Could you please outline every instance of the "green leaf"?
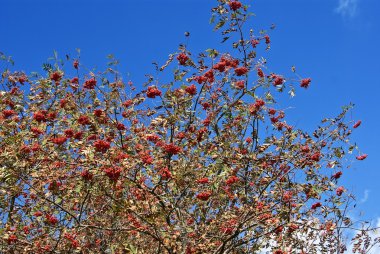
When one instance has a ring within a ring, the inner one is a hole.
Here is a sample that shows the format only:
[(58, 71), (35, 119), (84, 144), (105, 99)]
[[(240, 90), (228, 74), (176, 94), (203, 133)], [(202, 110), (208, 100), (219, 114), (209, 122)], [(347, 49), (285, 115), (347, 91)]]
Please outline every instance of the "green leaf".
[(219, 55), (219, 52), (217, 50), (213, 49), (207, 49), (206, 52), (208, 52), (209, 56), (209, 57), (214, 58)]
[(224, 26), (224, 25), (226, 22), (227, 21), (223, 19), (219, 21), (214, 28), (215, 31), (219, 29)]
[(53, 66), (49, 63), (43, 63), (42, 67), (44, 71), (51, 72), (52, 72), (53, 68)]
[(215, 19), (215, 15), (212, 15), (209, 22), (210, 24), (214, 23)]
[(270, 92), (267, 92), (266, 95), (266, 99), (269, 101), (273, 102), (273, 97)]

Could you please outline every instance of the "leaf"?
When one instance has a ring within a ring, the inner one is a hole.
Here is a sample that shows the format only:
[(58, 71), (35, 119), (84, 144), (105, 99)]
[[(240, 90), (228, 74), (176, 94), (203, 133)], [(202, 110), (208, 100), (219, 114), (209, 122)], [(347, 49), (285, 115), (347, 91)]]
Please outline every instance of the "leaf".
[(334, 155), (339, 158), (342, 158), (344, 154), (344, 153), (341, 148), (335, 148), (334, 151)]
[(222, 19), (216, 24), (216, 26), (214, 28), (215, 31), (221, 29), (219, 28), (223, 27), (226, 22), (226, 20)]
[(215, 15), (212, 15), (209, 22), (210, 24), (214, 23), (215, 19)]
[(37, 78), (39, 75), (37, 72), (31, 72), (30, 76), (33, 77)]
[(223, 43), (229, 39), (231, 37), (224, 37), (221, 43)]
[(207, 53), (208, 51), (209, 57), (214, 58), (218, 56), (219, 54), (219, 52), (217, 50), (213, 49), (207, 49), (206, 51)]
[(134, 245), (129, 245), (129, 251), (130, 249), (131, 253), (136, 254), (138, 253), (138, 248), (133, 246)]
[(42, 67), (44, 71), (51, 72), (52, 72), (53, 68), (53, 66), (49, 63), (43, 63)]
[(251, 97), (256, 98), (255, 93), (252, 91), (248, 91), (245, 93), (251, 96)]
[(352, 154), (353, 150), (357, 147), (355, 145), (351, 145), (348, 150), (348, 153), (351, 154)]
[(80, 193), (82, 188), (81, 184), (80, 186), (79, 184), (75, 189), (76, 194), (77, 193)]
[(174, 58), (174, 54), (170, 54), (168, 59), (164, 65), (162, 66), (161, 67), (159, 70), (162, 71), (172, 62)]
[(266, 99), (269, 101), (273, 102), (273, 97), (270, 92), (267, 92), (266, 95)]

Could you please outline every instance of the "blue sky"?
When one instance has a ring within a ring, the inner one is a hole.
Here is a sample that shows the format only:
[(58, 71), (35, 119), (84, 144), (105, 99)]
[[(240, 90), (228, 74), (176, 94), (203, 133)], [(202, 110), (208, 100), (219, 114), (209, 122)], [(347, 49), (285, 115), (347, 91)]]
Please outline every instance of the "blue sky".
[[(356, 106), (351, 116), (353, 120), (361, 119), (363, 123), (351, 137), (357, 142), (362, 152), (370, 154), (363, 163), (354, 161), (351, 168), (345, 172), (343, 183), (355, 193), (358, 199), (358, 209), (364, 212), (366, 218), (379, 218), (380, 188), (379, 188), (380, 170), (376, 160), (380, 157), (379, 111), (378, 98), (380, 91), (380, 60), (380, 18), (377, 13), (380, 8), (380, 0), (257, 0), (249, 1), (256, 16), (250, 20), (250, 25), (256, 30), (269, 28), (272, 23), (276, 24), (276, 29), (270, 32), (272, 43), (270, 52), (264, 54), (272, 71), (288, 73), (292, 65), (297, 66), (297, 72), (306, 77), (313, 77), (311, 87), (307, 90), (298, 91), (297, 96), (282, 106), (292, 106), (288, 113), (290, 123), (302, 128), (310, 130), (317, 125), (322, 118), (335, 116), (343, 105), (353, 102)], [(105, 56), (112, 53), (121, 61), (121, 70), (126, 78), (133, 80), (137, 84), (143, 81), (145, 73), (154, 73), (152, 62), (157, 61), (162, 63), (170, 53), (175, 52), (179, 43), (185, 42), (184, 32), (188, 31), (192, 34), (187, 42), (190, 50), (195, 53), (214, 47), (219, 47), (220, 37), (208, 23), (214, 2), (210, 0), (103, 0), (82, 1), (74, 0), (34, 0), (0, 0), (2, 21), (0, 25), (1, 32), (0, 51), (12, 56), (16, 63), (16, 68), (28, 71), (41, 71), (41, 65), (56, 50), (61, 57), (67, 54), (75, 55), (75, 48), (81, 48), (81, 62), (87, 66), (102, 68), (107, 61)]]

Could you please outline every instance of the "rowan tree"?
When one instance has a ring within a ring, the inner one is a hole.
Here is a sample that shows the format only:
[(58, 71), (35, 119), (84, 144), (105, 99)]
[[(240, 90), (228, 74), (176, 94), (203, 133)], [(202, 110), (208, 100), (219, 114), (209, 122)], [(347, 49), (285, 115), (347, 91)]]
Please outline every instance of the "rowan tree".
[(246, 21), (251, 16), (246, 5), (238, 1), (218, 0), (212, 11), (212, 20), (217, 31), (222, 33), (223, 43), (231, 45), (229, 52), (219, 52), (214, 48), (194, 55), (183, 45), (162, 65), (155, 65), (158, 72), (174, 71), (174, 75), (166, 83), (149, 74), (145, 84), (137, 85), (123, 79), (116, 67), (117, 61), (112, 59), (105, 71), (90, 71), (81, 63), (79, 55), (61, 60), (55, 55), (51, 63), (44, 64), (42, 74), (15, 71), (4, 54), (2, 71), (0, 101), (0, 213), (1, 253), (261, 253), (265, 251), (278, 254), (293, 253), (344, 253), (349, 242), (346, 238), (351, 229), (355, 230), (354, 251), (365, 254), (379, 240), (370, 238), (370, 227), (352, 222), (348, 214), (354, 203), (353, 196), (339, 182), (345, 169), (353, 159), (362, 160), (366, 158), (349, 139), (351, 132), (361, 124), (346, 118), (351, 106), (344, 107), (342, 113), (335, 117), (324, 119), (312, 134), (296, 128), (286, 121), (285, 109), (279, 108), (276, 98), (280, 96), (292, 97), (297, 89), (307, 89), (311, 83), (311, 78), (299, 76), (295, 71), (286, 75), (270, 72), (265, 59), (258, 56), (260, 52), (270, 49), (270, 37), (266, 31), (256, 32), (246, 27)]

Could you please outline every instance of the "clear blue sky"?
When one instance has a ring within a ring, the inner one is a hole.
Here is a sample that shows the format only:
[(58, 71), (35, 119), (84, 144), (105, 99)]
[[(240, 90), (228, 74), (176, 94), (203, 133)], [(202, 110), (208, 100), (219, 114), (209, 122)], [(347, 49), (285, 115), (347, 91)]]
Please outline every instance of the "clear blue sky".
[[(380, 33), (379, 0), (255, 0), (250, 2), (253, 11), (257, 16), (249, 22), (254, 29), (268, 28), (273, 22), (278, 27), (271, 33), (272, 49), (267, 56), (271, 70), (281, 73), (289, 73), (289, 68), (295, 64), (299, 73), (314, 79), (309, 90), (298, 90), (297, 96), (286, 105), (295, 107), (288, 112), (290, 123), (302, 128), (311, 130), (323, 117), (336, 115), (342, 106), (352, 102), (356, 104), (351, 118), (363, 120), (362, 126), (356, 130), (352, 138), (358, 142), (362, 152), (370, 154), (364, 162), (354, 162), (351, 169), (345, 172), (343, 183), (357, 195), (359, 209), (365, 212), (365, 218), (380, 218), (379, 204), (380, 200), (380, 171), (377, 161), (380, 156), (380, 118), (379, 107), (380, 81)], [(75, 48), (81, 48), (82, 63), (89, 67), (103, 67), (106, 62), (106, 55), (112, 53), (121, 61), (122, 72), (137, 84), (142, 81), (144, 73), (153, 73), (151, 62), (157, 61), (162, 63), (169, 53), (176, 51), (178, 44), (185, 41), (184, 32), (188, 30), (191, 34), (188, 44), (191, 51), (198, 52), (217, 46), (220, 38), (208, 23), (210, 16), (210, 9), (215, 3), (211, 0), (93, 0), (89, 1), (73, 0), (0, 0), (1, 30), (0, 51), (12, 56), (16, 63), (16, 68), (28, 71), (41, 71), (41, 65), (56, 50), (62, 58), (67, 53), (75, 55)]]

